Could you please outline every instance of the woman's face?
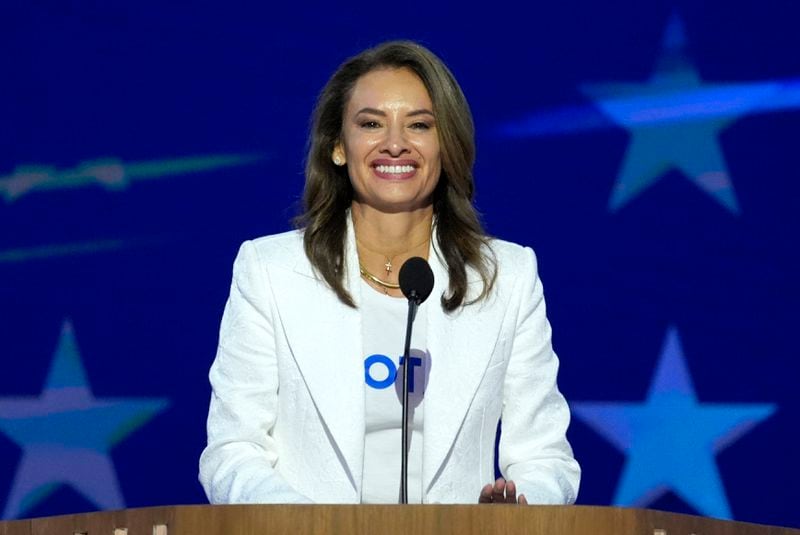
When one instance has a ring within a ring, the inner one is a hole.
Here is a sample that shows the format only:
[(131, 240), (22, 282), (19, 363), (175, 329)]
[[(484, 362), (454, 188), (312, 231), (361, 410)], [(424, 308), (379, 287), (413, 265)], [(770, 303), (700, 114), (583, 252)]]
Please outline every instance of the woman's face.
[(431, 205), (432, 195), (441, 174), (441, 159), (439, 139), (431, 99), (421, 79), (408, 68), (374, 70), (361, 77), (356, 83), (343, 114), (342, 139), (333, 151), (332, 159), (346, 165), (355, 194), (355, 200), (383, 212), (393, 213), (420, 209)]

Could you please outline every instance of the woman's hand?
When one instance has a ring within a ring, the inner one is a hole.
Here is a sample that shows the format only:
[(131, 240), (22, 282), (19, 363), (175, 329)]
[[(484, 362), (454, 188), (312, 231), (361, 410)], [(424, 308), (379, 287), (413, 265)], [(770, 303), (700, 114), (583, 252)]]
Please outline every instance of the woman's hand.
[(479, 503), (489, 503), (498, 504), (517, 503), (527, 505), (527, 500), (524, 495), (516, 496), (516, 487), (513, 481), (509, 480), (507, 483), (503, 478), (498, 478), (493, 485), (491, 483), (484, 486), (479, 495)]

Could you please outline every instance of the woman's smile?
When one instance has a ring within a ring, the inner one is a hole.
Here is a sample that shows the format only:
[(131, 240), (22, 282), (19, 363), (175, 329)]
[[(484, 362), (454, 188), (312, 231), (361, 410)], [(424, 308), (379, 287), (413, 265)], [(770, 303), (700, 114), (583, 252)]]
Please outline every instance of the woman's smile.
[(396, 160), (390, 159), (377, 159), (372, 162), (372, 167), (376, 176), (381, 179), (394, 180), (406, 180), (415, 176), (418, 165), (415, 160), (401, 159)]

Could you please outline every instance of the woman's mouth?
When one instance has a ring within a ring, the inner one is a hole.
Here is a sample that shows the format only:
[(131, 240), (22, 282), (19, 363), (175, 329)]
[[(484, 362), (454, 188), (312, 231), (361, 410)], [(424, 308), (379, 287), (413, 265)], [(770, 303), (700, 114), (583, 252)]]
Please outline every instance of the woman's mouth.
[(401, 163), (373, 163), (372, 167), (375, 175), (382, 179), (395, 180), (401, 180), (411, 178), (416, 174), (417, 166), (414, 164), (405, 162)]

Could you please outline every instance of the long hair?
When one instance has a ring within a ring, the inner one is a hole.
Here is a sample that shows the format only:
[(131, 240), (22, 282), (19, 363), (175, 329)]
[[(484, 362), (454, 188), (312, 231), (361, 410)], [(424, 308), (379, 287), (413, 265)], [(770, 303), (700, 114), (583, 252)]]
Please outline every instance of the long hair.
[(313, 113), (305, 172), (304, 213), (294, 220), (297, 225), (304, 228), (304, 248), (309, 261), (343, 303), (355, 307), (354, 301), (344, 285), (344, 251), (347, 228), (347, 216), (354, 194), (346, 168), (333, 165), (332, 154), (335, 146), (341, 139), (343, 113), (355, 85), (359, 78), (372, 71), (383, 68), (408, 68), (421, 79), (431, 97), (441, 149), (442, 171), (433, 195), (436, 237), (449, 274), (449, 289), (440, 299), (444, 310), (450, 312), (464, 304), (467, 293), (466, 266), (470, 266), (480, 274), (483, 284), (482, 292), (468, 304), (481, 300), (489, 294), (495, 281), (497, 268), (477, 212), (473, 206), (474, 182), (472, 171), (475, 155), (474, 128), (470, 110), (462, 91), (452, 74), (440, 59), (422, 45), (408, 41), (391, 41), (366, 50), (344, 62), (336, 71), (322, 90)]

